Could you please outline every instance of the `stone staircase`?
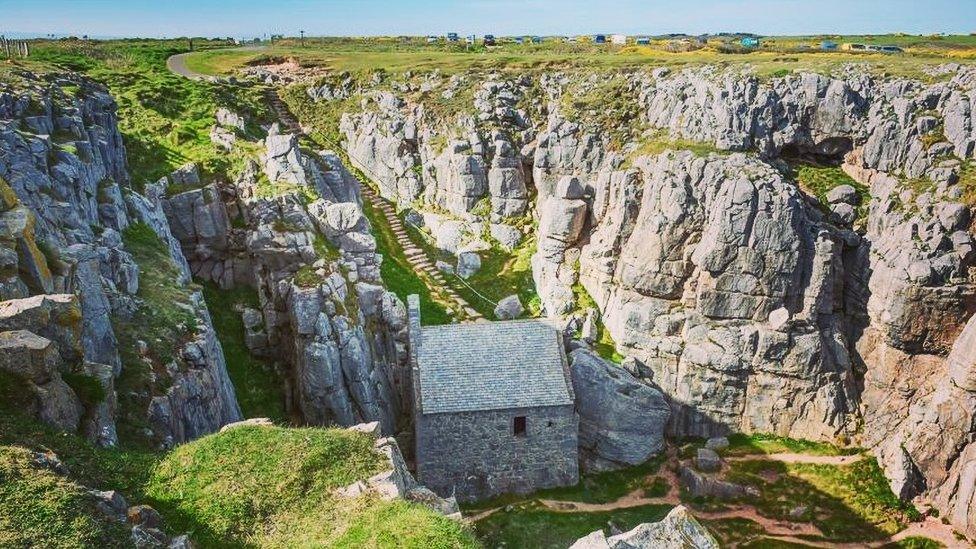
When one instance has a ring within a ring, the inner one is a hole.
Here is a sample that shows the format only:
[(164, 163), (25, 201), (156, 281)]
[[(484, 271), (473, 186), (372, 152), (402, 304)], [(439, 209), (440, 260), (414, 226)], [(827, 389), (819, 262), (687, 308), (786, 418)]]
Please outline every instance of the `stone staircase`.
[[(370, 185), (360, 182), (360, 194), (371, 204), (374, 209), (382, 214), (395, 237), (407, 260), (415, 272), (424, 272), (429, 276), (429, 280), (421, 277), (432, 293), (441, 295), (455, 303), (464, 312), (467, 319), (473, 321), (484, 320), (483, 316), (452, 288), (448, 285), (443, 273), (439, 270), (423, 249), (417, 246), (410, 238), (393, 205), (377, 193)], [(274, 89), (266, 90), (268, 102), (286, 132), (302, 137), (306, 135), (300, 124)]]

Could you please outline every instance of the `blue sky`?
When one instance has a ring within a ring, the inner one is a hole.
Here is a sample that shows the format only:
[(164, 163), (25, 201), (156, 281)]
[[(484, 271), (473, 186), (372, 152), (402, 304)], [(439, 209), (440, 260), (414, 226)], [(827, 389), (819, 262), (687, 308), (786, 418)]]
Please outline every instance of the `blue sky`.
[(101, 36), (259, 36), (269, 32), (296, 35), (301, 28), (311, 35), (441, 34), (450, 31), (480, 34), (570, 34), (596, 32), (646, 33), (743, 31), (764, 34), (874, 33), (891, 32), (926, 33), (976, 33), (976, 0), (473, 0), (235, 0), (0, 0), (0, 33), (47, 33)]

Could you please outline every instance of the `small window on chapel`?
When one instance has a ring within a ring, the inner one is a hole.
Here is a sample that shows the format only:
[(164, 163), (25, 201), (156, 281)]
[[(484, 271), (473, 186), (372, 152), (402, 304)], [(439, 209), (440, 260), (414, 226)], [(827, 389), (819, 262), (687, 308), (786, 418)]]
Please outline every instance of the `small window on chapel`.
[(515, 416), (513, 424), (514, 435), (517, 437), (525, 437), (527, 431), (526, 416)]

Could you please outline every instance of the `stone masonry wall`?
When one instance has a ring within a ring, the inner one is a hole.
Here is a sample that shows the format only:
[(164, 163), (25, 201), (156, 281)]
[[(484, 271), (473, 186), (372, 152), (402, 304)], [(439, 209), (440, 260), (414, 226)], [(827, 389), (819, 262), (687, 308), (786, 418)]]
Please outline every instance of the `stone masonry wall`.
[[(527, 493), (544, 488), (572, 485), (578, 482), (578, 417), (572, 405), (466, 412), (447, 414), (418, 415), (416, 424), (417, 446), (417, 479), (442, 497), (454, 496), (462, 503), (493, 497), (505, 493)], [(516, 416), (527, 416), (527, 435), (518, 437), (513, 434), (513, 421)]]

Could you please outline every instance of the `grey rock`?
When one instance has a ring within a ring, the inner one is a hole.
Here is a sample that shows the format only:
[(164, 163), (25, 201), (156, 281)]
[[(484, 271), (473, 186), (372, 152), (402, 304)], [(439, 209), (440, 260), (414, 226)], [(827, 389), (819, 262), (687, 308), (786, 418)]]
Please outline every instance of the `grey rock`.
[(577, 349), (570, 354), (572, 379), (580, 421), (579, 441), (582, 465), (589, 470), (605, 470), (641, 464), (663, 450), (664, 430), (670, 416), (670, 408), (664, 395), (657, 389), (639, 381), (623, 369), (607, 362), (588, 350)]
[(498, 320), (509, 320), (517, 318), (522, 315), (524, 309), (518, 295), (510, 295), (500, 300), (493, 311)]
[(830, 204), (842, 203), (853, 204), (857, 204), (858, 196), (856, 190), (850, 185), (845, 184), (834, 187), (825, 195)]
[(724, 437), (715, 437), (707, 439), (704, 447), (717, 452), (724, 450), (729, 447), (729, 442), (728, 438)]
[(713, 449), (705, 448), (699, 448), (694, 459), (695, 466), (699, 471), (710, 473), (720, 471), (722, 467), (722, 461), (718, 454)]
[(709, 497), (724, 501), (734, 501), (746, 498), (758, 497), (760, 494), (755, 488), (713, 478), (698, 472), (687, 466), (681, 466), (679, 473), (679, 480), (682, 486), (692, 497)]
[(457, 275), (462, 278), (467, 279), (476, 274), (481, 267), (481, 259), (479, 254), (474, 251), (459, 251), (456, 270)]
[(658, 522), (641, 524), (630, 531), (607, 537), (602, 530), (596, 531), (574, 543), (569, 549), (719, 549), (719, 544), (707, 529), (683, 506), (679, 505), (672, 509), (665, 518)]

